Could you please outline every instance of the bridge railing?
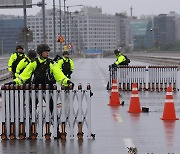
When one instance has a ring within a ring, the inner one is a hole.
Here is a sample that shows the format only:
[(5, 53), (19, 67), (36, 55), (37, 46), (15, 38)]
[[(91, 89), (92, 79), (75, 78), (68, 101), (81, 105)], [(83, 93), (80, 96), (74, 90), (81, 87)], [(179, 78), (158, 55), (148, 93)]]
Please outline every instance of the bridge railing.
[(161, 91), (165, 90), (166, 91), (168, 85), (171, 85), (174, 91), (178, 90), (177, 85), (176, 87), (177, 81), (177, 77), (178, 67), (174, 65), (158, 65), (153, 66), (124, 66), (114, 67), (110, 66), (109, 69), (109, 79), (107, 87), (107, 90), (110, 90), (112, 85), (112, 80), (116, 78), (119, 84), (119, 90), (129, 91), (132, 90), (132, 83), (137, 83), (138, 89), (138, 90), (143, 91), (141, 90), (147, 91), (145, 90), (152, 91)]
[(23, 86), (13, 85), (2, 85), (1, 89), (2, 93), (2, 130), (1, 139), (22, 139), (29, 138), (33, 139), (46, 137), (44, 139), (57, 138), (66, 139), (66, 137), (74, 138), (76, 132), (78, 139), (82, 139), (85, 131), (87, 138), (95, 137), (91, 132), (91, 88), (89, 83), (84, 91), (80, 83), (77, 90), (73, 90), (70, 88), (69, 90), (65, 89), (58, 90), (56, 85), (53, 86), (53, 89), (49, 89), (49, 85), (47, 85), (44, 91), (40, 84), (37, 90), (34, 85), (31, 86), (27, 85)]

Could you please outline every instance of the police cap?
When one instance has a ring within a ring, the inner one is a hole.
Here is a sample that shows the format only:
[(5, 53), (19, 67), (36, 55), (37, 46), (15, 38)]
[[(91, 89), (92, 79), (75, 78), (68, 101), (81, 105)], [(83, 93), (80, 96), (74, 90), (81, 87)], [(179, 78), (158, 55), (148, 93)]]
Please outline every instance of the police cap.
[(115, 55), (121, 52), (117, 49), (115, 49), (114, 52)]
[(31, 58), (35, 58), (37, 55), (36, 51), (34, 50), (29, 50), (29, 52), (27, 54), (28, 57)]
[(50, 47), (46, 44), (41, 44), (37, 46), (37, 52), (40, 56), (40, 54), (45, 51), (50, 51)]
[(17, 45), (16, 48), (16, 50), (21, 49), (23, 50), (23, 47), (21, 45)]
[(64, 51), (63, 54), (64, 55), (69, 55), (69, 52), (68, 51)]

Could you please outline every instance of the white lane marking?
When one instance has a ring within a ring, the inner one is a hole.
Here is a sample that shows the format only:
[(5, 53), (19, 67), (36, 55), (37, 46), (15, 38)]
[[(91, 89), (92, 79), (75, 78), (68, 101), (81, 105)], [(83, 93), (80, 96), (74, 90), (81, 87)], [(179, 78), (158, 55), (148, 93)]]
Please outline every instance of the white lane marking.
[(135, 148), (135, 146), (132, 139), (130, 138), (125, 138), (123, 139), (127, 150), (128, 150), (128, 147), (132, 147)]

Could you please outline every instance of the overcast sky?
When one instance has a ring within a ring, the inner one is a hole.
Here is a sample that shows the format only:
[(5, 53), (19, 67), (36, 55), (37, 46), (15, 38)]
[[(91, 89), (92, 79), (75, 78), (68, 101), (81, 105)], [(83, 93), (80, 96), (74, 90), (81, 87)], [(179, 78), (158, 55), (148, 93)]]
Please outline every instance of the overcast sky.
[[(125, 12), (129, 15), (130, 15), (130, 9), (131, 5), (133, 9), (133, 14), (134, 16), (147, 15), (157, 15), (163, 13), (167, 14), (171, 11), (175, 11), (175, 12), (180, 14), (180, 0), (66, 0), (66, 4), (67, 6), (80, 5), (89, 6), (96, 7), (94, 6), (101, 7), (103, 13), (112, 14), (118, 13)], [(8, 9), (10, 10), (4, 9), (0, 9), (0, 14), (23, 15), (23, 10), (21, 9)], [(32, 6), (34, 7), (30, 9), (27, 9), (27, 15), (35, 15), (38, 11), (39, 13), (40, 8), (36, 6)], [(53, 0), (45, 0), (46, 4), (46, 8), (52, 8), (52, 6)], [(69, 11), (81, 10), (80, 9), (80, 7), (69, 7)], [(42, 0), (32, 0), (33, 4), (37, 3), (38, 2)], [(59, 4), (59, 0), (55, 0), (57, 6), (57, 8)], [(61, 0), (62, 5), (64, 5), (64, 0)]]

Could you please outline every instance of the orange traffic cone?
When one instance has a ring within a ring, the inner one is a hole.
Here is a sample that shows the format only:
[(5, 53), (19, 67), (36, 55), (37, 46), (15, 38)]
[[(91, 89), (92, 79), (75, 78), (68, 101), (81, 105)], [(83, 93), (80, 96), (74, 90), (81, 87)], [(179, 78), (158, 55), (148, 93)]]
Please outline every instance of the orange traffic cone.
[(110, 101), (108, 105), (113, 106), (120, 106), (120, 100), (118, 91), (117, 80), (113, 79), (111, 92), (110, 97)]
[(174, 104), (172, 92), (172, 87), (170, 86), (168, 86), (166, 94), (166, 98), (164, 106), (163, 117), (160, 119), (165, 120), (178, 120), (180, 119), (176, 118), (176, 116)]
[(138, 93), (137, 85), (138, 84), (134, 83), (132, 85), (132, 92), (130, 102), (129, 111), (127, 112), (134, 113), (140, 113), (141, 111), (140, 103)]

